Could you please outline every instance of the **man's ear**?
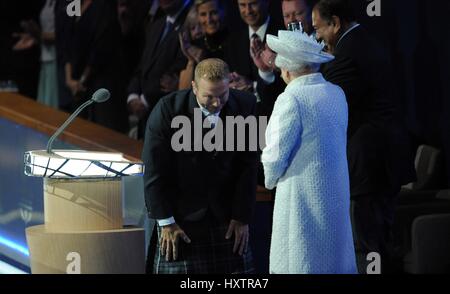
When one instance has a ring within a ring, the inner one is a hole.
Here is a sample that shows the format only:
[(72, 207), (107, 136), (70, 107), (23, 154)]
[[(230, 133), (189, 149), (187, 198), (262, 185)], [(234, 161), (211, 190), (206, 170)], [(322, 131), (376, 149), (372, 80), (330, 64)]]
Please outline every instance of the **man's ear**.
[(289, 70), (286, 70), (286, 78), (289, 82), (291, 79), (291, 74)]
[(341, 29), (342, 25), (340, 18), (337, 16), (332, 16), (333, 32), (334, 34), (338, 34)]
[(196, 85), (195, 80), (191, 82), (192, 88), (194, 94), (197, 95), (197, 89)]

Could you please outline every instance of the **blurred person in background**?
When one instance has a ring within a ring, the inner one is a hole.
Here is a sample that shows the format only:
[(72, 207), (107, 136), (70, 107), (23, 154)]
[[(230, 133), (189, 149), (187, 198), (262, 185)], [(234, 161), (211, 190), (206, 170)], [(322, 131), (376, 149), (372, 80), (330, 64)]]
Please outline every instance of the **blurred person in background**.
[(69, 38), (67, 47), (68, 53), (65, 66), (66, 74), (66, 83), (72, 94), (72, 110), (76, 108), (90, 98), (95, 91), (100, 88), (105, 88), (111, 91), (111, 98), (107, 103), (95, 104), (85, 112), (85, 117), (94, 122), (120, 132), (128, 132), (128, 115), (123, 109), (123, 98), (125, 94), (125, 83), (123, 73), (124, 66), (121, 59), (121, 45), (120, 41), (121, 31), (117, 15), (117, 5), (114, 1), (102, 0), (83, 0), (81, 6), (81, 17), (74, 16), (70, 19)]
[(230, 87), (235, 89), (248, 91), (254, 93), (259, 102), (263, 94), (258, 89), (258, 85), (263, 81), (259, 78), (258, 69), (252, 59), (250, 54), (251, 43), (255, 41), (265, 43), (266, 34), (275, 34), (283, 26), (276, 22), (274, 18), (269, 15), (269, 0), (237, 0), (238, 6), (242, 21), (246, 24), (243, 28), (229, 34), (229, 36), (226, 42), (224, 51), (225, 60), (230, 66), (232, 73), (232, 78)]
[(217, 58), (224, 59), (224, 54), (223, 49), (224, 43), (227, 37), (228, 31), (225, 26), (224, 19), (225, 17), (223, 8), (219, 0), (196, 0), (194, 8), (197, 16), (197, 21), (203, 34), (199, 37), (195, 37), (191, 39), (187, 38), (187, 33), (183, 32), (180, 36), (180, 42), (183, 52), (188, 60), (188, 63), (185, 69), (181, 72), (179, 89), (186, 89), (191, 87), (195, 66), (202, 60), (208, 58)]
[(71, 112), (73, 99), (71, 91), (66, 85), (65, 66), (67, 61), (69, 48), (68, 48), (71, 37), (71, 30), (70, 30), (72, 23), (71, 17), (68, 16), (67, 11), (67, 6), (70, 2), (63, 0), (56, 0), (54, 12), (55, 18), (55, 39), (56, 57), (57, 67), (58, 85), (59, 107), (62, 111)]
[(166, 17), (162, 17), (150, 25), (146, 29), (146, 45), (141, 59), (128, 87), (128, 94), (127, 103), (130, 114), (137, 116), (139, 119), (138, 138), (143, 138), (147, 119), (153, 108), (159, 100), (163, 96), (178, 89), (180, 71), (186, 67), (187, 60), (181, 50), (178, 34), (184, 23), (192, 3), (190, 0), (160, 0), (159, 3), (161, 9), (166, 13)]
[(119, 22), (121, 29), (121, 43), (123, 64), (125, 68), (124, 75), (125, 83), (128, 84), (131, 79), (135, 69), (137, 66), (145, 46), (145, 25), (148, 20), (147, 17), (148, 17), (147, 13), (150, 8), (150, 3), (146, 0), (117, 0), (117, 13)]
[(12, 50), (27, 50), (35, 46), (40, 45), (41, 49), (41, 66), (39, 78), (37, 101), (43, 104), (50, 106), (57, 109), (59, 105), (58, 94), (58, 83), (55, 42), (55, 19), (54, 12), (56, 0), (46, 0), (46, 1), (40, 13), (40, 26), (34, 20), (22, 21), (22, 28), (24, 29), (24, 33), (18, 33), (14, 35), (20, 38), (14, 46)]
[(28, 0), (17, 0), (15, 1), (0, 1), (0, 87), (5, 91), (9, 91), (16, 92), (32, 99), (36, 99), (39, 81), (41, 49), (40, 46), (33, 46), (29, 49), (25, 50), (14, 50), (13, 48), (19, 39), (17, 33), (26, 33), (21, 24), (30, 20), (39, 23), (39, 15), (46, 0), (26, 1)]

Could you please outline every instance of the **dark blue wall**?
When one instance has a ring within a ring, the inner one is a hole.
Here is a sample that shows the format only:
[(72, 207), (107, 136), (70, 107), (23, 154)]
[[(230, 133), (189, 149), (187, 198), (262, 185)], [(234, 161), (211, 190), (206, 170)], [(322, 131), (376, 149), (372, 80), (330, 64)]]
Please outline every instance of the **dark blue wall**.
[[(24, 152), (31, 150), (38, 150), (45, 149), (49, 137), (26, 127), (15, 124), (10, 121), (0, 118), (0, 254), (28, 266), (28, 252), (25, 235), (25, 227), (44, 223), (43, 210), (43, 195), (42, 178), (38, 178), (28, 177), (24, 175)], [(55, 147), (60, 148), (70, 148), (70, 145), (58, 141)]]

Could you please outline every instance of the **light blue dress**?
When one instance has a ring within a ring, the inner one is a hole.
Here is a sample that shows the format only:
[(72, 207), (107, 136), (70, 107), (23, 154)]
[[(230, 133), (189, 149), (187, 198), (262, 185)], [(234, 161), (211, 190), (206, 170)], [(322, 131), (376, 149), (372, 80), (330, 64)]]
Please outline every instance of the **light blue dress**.
[[(58, 89), (57, 62), (56, 59), (56, 47), (52, 44), (42, 44), (41, 49), (41, 67), (39, 80), (37, 101), (41, 103), (55, 108), (59, 108)], [(41, 11), (40, 20), (41, 28), (43, 32), (55, 32), (55, 22), (54, 11), (55, 1), (51, 0), (47, 0)]]
[(266, 130), (266, 146), (263, 151), (262, 158), (265, 176), (265, 186), (270, 189), (277, 187), (273, 219), (273, 226), (270, 253), (270, 272), (278, 274), (350, 274), (357, 273), (350, 218), (350, 199), (348, 170), (346, 152), (348, 111), (345, 95), (341, 88), (325, 81), (321, 73), (317, 73), (299, 77), (291, 82), (277, 100), (270, 121)]

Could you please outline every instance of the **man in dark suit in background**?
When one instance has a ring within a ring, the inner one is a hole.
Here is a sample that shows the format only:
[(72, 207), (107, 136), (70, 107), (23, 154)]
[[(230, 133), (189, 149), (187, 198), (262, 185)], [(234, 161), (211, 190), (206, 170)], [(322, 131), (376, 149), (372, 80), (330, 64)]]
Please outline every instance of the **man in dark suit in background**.
[(19, 39), (14, 34), (23, 32), (22, 21), (34, 20), (38, 22), (41, 9), (45, 1), (41, 0), (37, 1), (17, 0), (15, 1), (0, 1), (0, 81), (13, 81), (18, 89), (19, 93), (28, 97), (35, 99), (37, 96), (37, 89), (39, 77), (40, 62), (40, 49), (38, 45), (29, 50), (11, 50)]
[(322, 71), (327, 80), (340, 86), (345, 92), (349, 109), (348, 141), (347, 150), (349, 163), (351, 196), (351, 213), (359, 273), (366, 273), (367, 261), (367, 253), (377, 252), (382, 256), (382, 266), (388, 265), (391, 241), (391, 228), (393, 220), (394, 200), (402, 185), (414, 180), (414, 155), (409, 144), (409, 139), (398, 115), (397, 103), (393, 94), (392, 71), (388, 55), (384, 50), (355, 20), (348, 0), (321, 0), (313, 9), (313, 25), (318, 38), (324, 40), (330, 53), (335, 56), (335, 60), (323, 66)]
[(230, 34), (224, 48), (225, 54), (225, 60), (229, 65), (232, 72), (232, 79), (230, 87), (240, 90), (253, 92), (261, 101), (262, 92), (258, 92), (258, 84), (264, 82), (259, 78), (258, 69), (251, 58), (250, 51), (251, 41), (265, 42), (266, 34), (276, 34), (278, 30), (282, 28), (282, 24), (275, 21), (269, 15), (269, 0), (237, 0), (241, 18), (246, 24), (244, 28)]
[(159, 0), (159, 7), (165, 12), (167, 16), (163, 17), (148, 25), (148, 30), (146, 34), (146, 44), (141, 61), (129, 85), (127, 102), (131, 113), (136, 115), (140, 119), (139, 132), (139, 138), (143, 137), (147, 118), (149, 114), (161, 97), (177, 89), (178, 85), (178, 76), (180, 71), (185, 68), (187, 61), (180, 48), (178, 36), (178, 31), (183, 25), (192, 2), (191, 0)]
[[(274, 101), (274, 90), (279, 84), (266, 86), (266, 82), (260, 77), (258, 68), (253, 61), (251, 55), (251, 43), (265, 43), (266, 34), (272, 34), (276, 35), (279, 29), (282, 29), (282, 24), (277, 22), (275, 17), (269, 16), (269, 0), (236, 0), (238, 5), (241, 18), (246, 25), (243, 28), (231, 33), (225, 43), (224, 50), (224, 59), (229, 65), (232, 72), (232, 80), (229, 87), (236, 89), (251, 92), (257, 97), (257, 116), (270, 116), (274, 104), (269, 101)], [(258, 176), (258, 184), (264, 187), (264, 179), (262, 165), (260, 165)]]
[[(215, 150), (211, 152), (205, 151), (202, 143), (211, 132), (215, 132), (219, 117), (224, 123), (226, 118), (240, 116), (247, 118), (255, 114), (256, 100), (254, 96), (248, 93), (229, 89), (229, 68), (221, 59), (207, 59), (197, 64), (192, 90), (186, 90), (173, 93), (161, 99), (155, 107), (148, 120), (143, 151), (143, 160), (146, 166), (144, 178), (146, 203), (150, 218), (157, 220), (158, 242), (154, 239), (150, 246), (147, 271), (153, 266), (153, 273), (215, 274), (248, 273), (253, 272), (252, 257), (248, 244), (249, 236), (249, 223), (254, 209), (256, 189), (257, 152), (251, 151), (248, 145), (246, 151), (236, 151), (241, 139), (249, 143), (249, 131), (246, 131), (245, 138), (237, 138), (235, 131), (233, 142), (234, 151), (229, 151), (229, 134), (213, 138), (226, 143), (226, 151)], [(172, 139), (181, 131), (171, 127), (179, 117), (189, 121), (188, 133), (191, 139), (183, 137), (182, 143)], [(194, 146), (199, 142), (203, 146), (200, 150)], [(189, 149), (178, 149), (179, 145), (185, 146)], [(197, 123), (202, 124), (198, 134)], [(212, 129), (204, 126), (212, 124)]]
[(107, 104), (96, 104), (81, 115), (92, 121), (120, 132), (128, 131), (127, 113), (123, 111), (123, 101), (126, 90), (126, 85), (122, 75), (123, 70), (120, 41), (120, 27), (117, 15), (117, 7), (115, 1), (103, 0), (83, 0), (81, 7), (81, 17), (69, 17), (68, 29), (63, 37), (67, 41), (65, 56), (66, 84), (72, 94), (72, 109), (75, 109), (91, 97), (94, 92), (101, 87), (111, 90), (111, 97)]
[(72, 35), (71, 29), (72, 25), (72, 20), (67, 13), (67, 6), (70, 2), (63, 0), (57, 0), (54, 8), (55, 18), (55, 40), (57, 67), (58, 85), (59, 107), (62, 111), (71, 112), (72, 110), (72, 101), (73, 99), (72, 94), (66, 83), (65, 66), (69, 58), (70, 42)]

